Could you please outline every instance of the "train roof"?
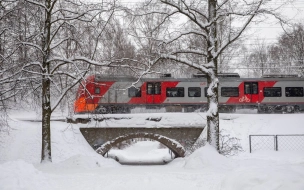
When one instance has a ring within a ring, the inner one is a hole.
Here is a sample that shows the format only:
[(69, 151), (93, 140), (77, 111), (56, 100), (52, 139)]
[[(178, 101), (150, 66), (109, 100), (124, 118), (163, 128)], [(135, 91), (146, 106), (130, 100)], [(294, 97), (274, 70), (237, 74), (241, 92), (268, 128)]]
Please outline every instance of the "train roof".
[[(271, 81), (275, 80), (284, 81), (304, 81), (304, 78), (296, 77), (288, 76), (290, 77), (282, 77), (282, 75), (278, 76), (269, 76), (262, 78), (247, 78), (233, 77), (231, 74), (229, 77), (223, 76), (218, 76), (219, 80), (222, 81)], [(125, 76), (119, 75), (121, 76), (105, 75), (95, 75), (95, 82), (110, 81), (115, 81), (119, 82), (124, 81), (129, 82), (133, 82), (138, 80), (139, 79), (133, 76)], [(204, 77), (185, 78), (165, 77), (160, 77), (158, 78), (140, 78), (139, 80), (143, 82), (150, 81), (156, 81), (154, 82), (161, 81), (180, 81), (195, 82), (204, 81), (208, 80)]]

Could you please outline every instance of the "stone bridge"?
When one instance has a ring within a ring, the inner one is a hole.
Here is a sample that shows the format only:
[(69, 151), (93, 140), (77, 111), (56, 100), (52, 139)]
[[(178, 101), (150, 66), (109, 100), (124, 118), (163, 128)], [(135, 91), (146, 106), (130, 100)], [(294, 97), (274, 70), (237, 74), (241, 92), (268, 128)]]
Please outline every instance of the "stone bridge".
[(160, 127), (154, 128), (130, 127), (112, 127), (84, 128), (80, 128), (80, 130), (83, 135), (88, 142), (97, 153), (104, 155), (114, 146), (119, 143), (129, 139), (138, 138), (146, 138), (155, 140), (161, 143), (168, 148), (174, 153), (176, 157), (184, 157), (186, 152), (192, 147), (203, 130), (205, 128), (201, 126), (194, 127), (192, 126), (190, 127), (172, 127), (164, 128)]

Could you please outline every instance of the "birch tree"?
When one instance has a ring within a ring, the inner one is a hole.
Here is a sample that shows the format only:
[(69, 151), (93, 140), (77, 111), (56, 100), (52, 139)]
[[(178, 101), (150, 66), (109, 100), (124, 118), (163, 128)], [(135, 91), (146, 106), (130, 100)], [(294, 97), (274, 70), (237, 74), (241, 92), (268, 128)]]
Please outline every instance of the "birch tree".
[[(207, 141), (219, 151), (219, 124), (218, 101), (218, 89), (219, 81), (217, 76), (218, 70), (218, 64), (219, 56), (230, 46), (239, 39), (251, 22), (260, 21), (261, 16), (270, 15), (281, 20), (275, 9), (272, 9), (266, 4), (270, 1), (262, 0), (253, 0), (245, 1), (233, 0), (231, 1), (225, 0), (151, 0), (146, 2), (146, 5), (153, 4), (163, 5), (162, 9), (153, 11), (134, 13), (134, 15), (139, 16), (150, 14), (156, 14), (165, 15), (163, 22), (157, 27), (161, 27), (161, 24), (169, 20), (173, 21), (176, 16), (180, 20), (184, 19), (192, 24), (194, 28), (188, 28), (183, 24), (176, 30), (169, 31), (162, 39), (158, 39), (160, 43), (157, 53), (157, 57), (153, 60), (149, 62), (149, 69), (163, 60), (169, 60), (185, 64), (205, 74), (206, 74), (208, 87), (207, 94), (208, 103), (207, 122)], [(204, 39), (204, 43), (200, 46), (189, 48), (182, 42), (191, 35), (194, 35)], [(220, 35), (225, 37), (219, 44), (219, 23), (226, 21), (225, 35)], [(191, 54), (199, 57), (207, 61), (192, 61), (186, 57)], [(178, 42), (181, 44), (174, 49), (166, 50), (166, 46)], [(178, 25), (177, 21), (175, 20), (175, 25)]]

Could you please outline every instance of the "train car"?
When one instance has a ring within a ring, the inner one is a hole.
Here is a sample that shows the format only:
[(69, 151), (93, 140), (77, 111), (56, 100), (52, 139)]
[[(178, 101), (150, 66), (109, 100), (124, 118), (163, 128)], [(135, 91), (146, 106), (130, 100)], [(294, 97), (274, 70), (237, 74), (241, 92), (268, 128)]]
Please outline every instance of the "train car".
[[(138, 79), (131, 77), (120, 76), (114, 77), (110, 77), (98, 75), (94, 75), (88, 77), (80, 86), (78, 90), (74, 108), (75, 113), (98, 113), (102, 114), (109, 113), (129, 113), (131, 109), (136, 107), (155, 108), (164, 108), (168, 111), (178, 111), (191, 112), (195, 110), (199, 110), (203, 111), (207, 110), (207, 81), (205, 75), (198, 75), (193, 78), (173, 78), (168, 75), (158, 78), (143, 78), (133, 85), (132, 84)], [(224, 74), (219, 76), (219, 112), (234, 112), (238, 109), (243, 108), (257, 108), (259, 113), (290, 113), (304, 111), (304, 79), (295, 76), (285, 75), (270, 75), (266, 78), (241, 78), (237, 75), (233, 74)]]

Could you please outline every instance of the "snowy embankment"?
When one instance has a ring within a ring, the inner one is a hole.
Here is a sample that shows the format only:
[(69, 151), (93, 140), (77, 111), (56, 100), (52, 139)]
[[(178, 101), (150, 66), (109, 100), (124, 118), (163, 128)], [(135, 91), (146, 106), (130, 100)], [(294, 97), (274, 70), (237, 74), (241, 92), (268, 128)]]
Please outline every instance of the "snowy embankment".
[[(9, 133), (5, 132), (0, 132), (0, 190), (17, 190), (22, 189), (31, 190), (58, 189), (63, 190), (104, 189), (112, 190), (117, 189), (143, 189), (147, 190), (162, 189), (187, 189), (192, 190), (196, 189), (205, 190), (219, 189), (230, 190), (259, 189), (273, 190), (277, 189), (304, 190), (304, 151), (256, 151), (251, 154), (249, 153), (248, 134), (304, 134), (304, 114), (271, 114), (267, 115), (253, 114), (221, 114), (220, 126), (226, 134), (239, 138), (244, 151), (236, 156), (228, 158), (218, 154), (212, 147), (206, 146), (198, 150), (188, 157), (175, 159), (169, 164), (162, 166), (122, 166), (112, 159), (103, 158), (93, 151), (79, 131), (79, 127), (91, 125), (100, 127), (107, 126), (139, 126), (153, 127), (181, 125), (202, 125), (206, 122), (204, 113), (186, 113), (131, 114), (132, 119), (124, 120), (118, 120), (112, 119), (97, 123), (72, 125), (62, 122), (52, 122), (52, 150), (53, 164), (40, 164), (41, 131), (39, 122), (21, 121), (17, 115), (12, 116)], [(159, 150), (155, 149), (144, 158), (152, 158), (157, 155), (162, 156)], [(157, 122), (145, 119), (149, 117), (162, 117), (161, 121)], [(134, 156), (139, 156), (133, 152)]]

